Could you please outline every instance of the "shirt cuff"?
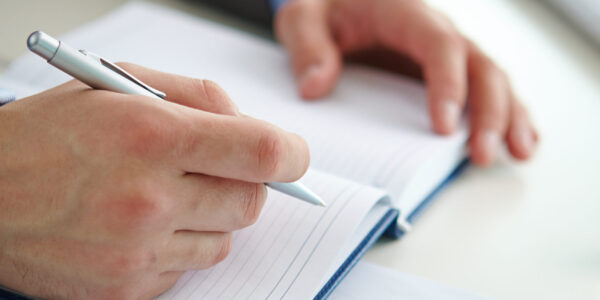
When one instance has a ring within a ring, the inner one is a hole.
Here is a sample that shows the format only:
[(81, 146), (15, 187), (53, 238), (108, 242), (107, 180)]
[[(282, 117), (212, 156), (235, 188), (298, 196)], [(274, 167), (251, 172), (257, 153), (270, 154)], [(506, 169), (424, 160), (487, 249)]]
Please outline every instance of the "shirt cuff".
[(272, 14), (273, 13), (274, 15), (278, 10), (287, 0), (269, 0), (270, 5)]
[(14, 101), (16, 98), (15, 94), (8, 90), (2, 89), (0, 89), (0, 106), (1, 106), (10, 102)]

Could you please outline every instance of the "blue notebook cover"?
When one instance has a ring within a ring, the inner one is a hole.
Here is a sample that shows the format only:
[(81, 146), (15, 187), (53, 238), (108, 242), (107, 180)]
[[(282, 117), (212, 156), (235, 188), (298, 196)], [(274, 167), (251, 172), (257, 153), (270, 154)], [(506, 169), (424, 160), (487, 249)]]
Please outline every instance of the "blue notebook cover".
[[(382, 235), (392, 238), (397, 239), (401, 238), (405, 232), (400, 229), (396, 224), (400, 212), (396, 209), (390, 209), (384, 216), (367, 235), (338, 269), (326, 284), (322, 288), (314, 298), (315, 300), (326, 299), (366, 252)], [(411, 213), (406, 220), (412, 225), (424, 211), (432, 202), (436, 195), (448, 184), (454, 179), (460, 175), (469, 164), (469, 159), (464, 159), (441, 184), (432, 191)]]
[(367, 235), (338, 269), (334, 274), (313, 299), (326, 299), (353, 267), (365, 253), (378, 239), (389, 227), (395, 227), (396, 221), (399, 215), (399, 210), (395, 209), (390, 209), (384, 216)]

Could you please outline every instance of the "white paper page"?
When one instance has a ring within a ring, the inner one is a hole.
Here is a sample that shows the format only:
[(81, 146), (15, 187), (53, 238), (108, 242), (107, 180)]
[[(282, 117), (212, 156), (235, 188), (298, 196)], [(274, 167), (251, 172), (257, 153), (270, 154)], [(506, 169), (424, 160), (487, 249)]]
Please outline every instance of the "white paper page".
[[(434, 187), (439, 183), (456, 164), (457, 157), (466, 139), (465, 131), (448, 138), (435, 135), (430, 128), (424, 87), (420, 84), (394, 75), (355, 66), (346, 68), (335, 92), (329, 98), (315, 102), (306, 102), (298, 98), (294, 81), (285, 52), (275, 43), (157, 6), (141, 3), (131, 3), (99, 21), (78, 29), (61, 39), (73, 46), (87, 49), (114, 61), (129, 61), (166, 71), (213, 80), (223, 86), (243, 111), (300, 134), (308, 140), (312, 156), (312, 167), (363, 183), (386, 189), (396, 199), (401, 197), (406, 185), (420, 168), (434, 158), (441, 157), (442, 167), (431, 166), (422, 182), (417, 182), (417, 189), (401, 208), (410, 211)], [(45, 64), (39, 58), (31, 54), (11, 66), (5, 76), (44, 88), (50, 87), (68, 79), (67, 75)]]
[(333, 292), (328, 299), (333, 300), (361, 300), (365, 299), (394, 300), (437, 300), (441, 299), (448, 300), (482, 300), (487, 299), (469, 293), (422, 278), (386, 268), (364, 261), (360, 261)]
[(381, 191), (318, 172), (309, 172), (303, 180), (306, 185), (321, 196), (329, 205), (325, 208), (311, 205), (270, 189), (269, 198), (257, 223), (245, 229), (234, 233), (234, 243), (231, 253), (223, 262), (212, 268), (205, 270), (185, 273), (172, 289), (162, 295), (157, 299), (305, 299), (312, 298), (321, 288), (322, 283), (340, 250), (376, 202), (385, 194)]
[(10, 91), (16, 95), (17, 99), (33, 94), (39, 91), (39, 87), (29, 85), (21, 81), (16, 80), (4, 77), (0, 77), (0, 89), (5, 89)]
[(375, 228), (378, 222), (382, 220), (382, 216), (386, 214), (390, 209), (389, 196), (387, 199), (383, 199), (375, 205), (352, 234), (352, 236), (348, 239), (339, 252), (332, 264), (332, 267), (323, 279), (320, 286), (324, 286), (331, 278), (339, 268), (350, 256), (354, 250), (356, 250), (358, 244), (362, 242), (370, 231)]

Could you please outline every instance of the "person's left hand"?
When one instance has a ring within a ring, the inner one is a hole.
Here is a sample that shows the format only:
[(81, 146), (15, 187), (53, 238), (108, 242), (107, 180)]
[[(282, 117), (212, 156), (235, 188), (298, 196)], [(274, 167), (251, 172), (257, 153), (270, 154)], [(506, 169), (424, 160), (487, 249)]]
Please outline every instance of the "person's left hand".
[[(469, 147), (471, 160), (478, 165), (490, 165), (495, 159), (500, 144), (504, 140), (511, 154), (518, 159), (526, 159), (531, 156), (538, 138), (525, 110), (516, 97), (504, 72), (475, 45), (459, 33), (445, 16), (429, 7), (421, 0), (290, 0), (279, 9), (275, 18), (275, 29), (278, 39), (289, 51), (301, 96), (308, 99), (319, 98), (328, 94), (334, 87), (341, 71), (343, 56), (366, 50), (381, 48), (393, 51), (397, 57), (406, 56), (420, 65), (428, 88), (429, 110), (434, 130), (441, 134), (449, 134), (455, 131), (465, 103), (471, 114)], [(404, 69), (413, 67), (408, 63)]]

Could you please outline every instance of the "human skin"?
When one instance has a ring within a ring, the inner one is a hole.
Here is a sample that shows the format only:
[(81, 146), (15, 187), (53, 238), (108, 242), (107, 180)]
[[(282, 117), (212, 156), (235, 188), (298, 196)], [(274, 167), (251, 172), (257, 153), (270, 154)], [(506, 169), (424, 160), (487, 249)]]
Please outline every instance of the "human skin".
[(0, 285), (36, 298), (51, 299), (149, 299), (168, 289), (186, 271), (211, 267), (226, 257), (231, 248), (231, 232), (249, 226), (257, 220), (266, 198), (265, 181), (294, 181), (303, 175), (309, 163), (309, 151), (303, 139), (268, 123), (241, 115), (227, 94), (213, 82), (183, 77), (125, 64), (125, 68), (142, 80), (167, 93), (168, 101), (91, 89), (79, 82), (72, 81), (39, 94), (0, 107), (0, 254)]
[[(473, 43), (463, 36), (446, 17), (419, 0), (290, 0), (278, 10), (275, 19), (275, 31), (279, 40), (288, 51), (296, 77), (300, 95), (307, 99), (318, 99), (330, 93), (334, 88), (341, 71), (344, 57), (352, 57), (362, 53), (367, 62), (378, 61), (377, 65), (393, 66), (396, 71), (414, 74), (414, 64), (405, 62), (415, 62), (419, 67), (427, 86), (429, 112), (433, 129), (440, 134), (452, 134), (456, 129), (461, 115), (466, 109), (470, 115), (470, 133), (469, 146), (471, 161), (480, 166), (489, 166), (494, 162), (501, 144), (505, 143), (512, 156), (521, 160), (528, 159), (534, 152), (538, 136), (525, 110), (516, 96), (505, 73)], [(380, 54), (382, 49), (395, 56), (387, 55), (384, 63)]]

